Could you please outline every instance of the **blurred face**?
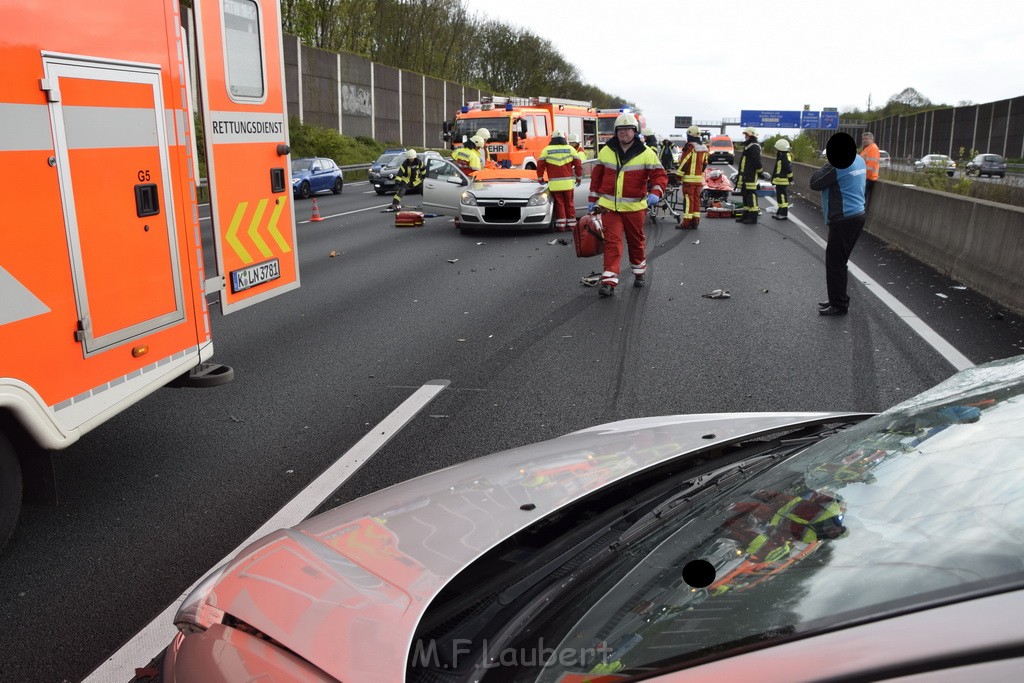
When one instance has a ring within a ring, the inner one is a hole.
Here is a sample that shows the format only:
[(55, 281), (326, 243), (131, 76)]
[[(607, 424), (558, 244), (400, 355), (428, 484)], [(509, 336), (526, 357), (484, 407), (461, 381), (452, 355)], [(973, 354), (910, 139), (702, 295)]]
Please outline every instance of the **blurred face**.
[(636, 134), (636, 130), (631, 127), (620, 127), (616, 129), (616, 135), (618, 140), (623, 147), (628, 147), (634, 141)]
[(866, 146), (872, 143), (873, 141), (873, 137), (868, 135), (862, 135), (862, 146)]

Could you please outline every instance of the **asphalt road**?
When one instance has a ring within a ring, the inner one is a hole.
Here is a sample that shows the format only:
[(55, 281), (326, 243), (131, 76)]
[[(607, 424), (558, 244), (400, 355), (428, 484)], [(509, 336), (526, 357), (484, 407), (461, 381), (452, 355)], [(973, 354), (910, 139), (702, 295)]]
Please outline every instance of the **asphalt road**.
[[(299, 224), (301, 289), (222, 318), (212, 306), (216, 361), (233, 366), (236, 380), (217, 389), (164, 389), (93, 431), (55, 459), (62, 504), (55, 508), (26, 507), (17, 534), (0, 560), (0, 681), (80, 681), (421, 385), (433, 379), (449, 379), (452, 385), (325, 502), (327, 507), (436, 468), (616, 419), (684, 412), (800, 410), (881, 410), (953, 374), (952, 366), (861, 284), (851, 285), (852, 313), (839, 319), (818, 317), (816, 303), (824, 294), (824, 252), (793, 223), (762, 218), (757, 227), (704, 218), (698, 231), (681, 231), (665, 220), (648, 228), (649, 286), (634, 290), (627, 274), (615, 297), (601, 300), (579, 277), (601, 267), (597, 259), (580, 260), (551, 233), (460, 235), (446, 218), (430, 218), (422, 229), (397, 229), (368, 184), (351, 183), (340, 196), (320, 195), (318, 203), (324, 222)], [(865, 234), (852, 260), (975, 364), (1024, 353), (1024, 321)], [(820, 211), (798, 199), (791, 212), (824, 236)], [(731, 299), (711, 299), (700, 296), (716, 288), (729, 289)], [(297, 218), (308, 219), (312, 202), (298, 201)]]

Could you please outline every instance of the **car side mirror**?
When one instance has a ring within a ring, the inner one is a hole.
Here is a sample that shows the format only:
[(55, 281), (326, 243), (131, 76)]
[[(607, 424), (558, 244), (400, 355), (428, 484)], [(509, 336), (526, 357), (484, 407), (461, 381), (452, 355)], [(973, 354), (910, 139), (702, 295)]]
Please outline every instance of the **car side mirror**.
[(462, 186), (468, 184), (462, 177), (458, 176), (449, 176), (445, 178), (446, 182), (451, 184), (458, 185)]

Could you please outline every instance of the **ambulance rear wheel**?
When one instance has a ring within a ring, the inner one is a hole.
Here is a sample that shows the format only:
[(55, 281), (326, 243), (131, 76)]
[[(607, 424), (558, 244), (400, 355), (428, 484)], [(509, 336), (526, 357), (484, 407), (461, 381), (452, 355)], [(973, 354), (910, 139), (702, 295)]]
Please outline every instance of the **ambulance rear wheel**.
[(0, 433), (0, 552), (4, 547), (13, 533), (20, 511), (22, 499), (22, 478), (20, 465), (11, 443), (4, 434)]

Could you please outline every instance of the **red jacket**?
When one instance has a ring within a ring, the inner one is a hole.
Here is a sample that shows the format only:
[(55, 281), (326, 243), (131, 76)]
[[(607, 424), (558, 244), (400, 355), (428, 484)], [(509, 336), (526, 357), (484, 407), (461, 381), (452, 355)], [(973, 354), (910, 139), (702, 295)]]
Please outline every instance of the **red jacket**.
[(660, 163), (656, 152), (637, 139), (628, 150), (622, 151), (617, 138), (612, 138), (598, 153), (598, 162), (592, 170), (589, 200), (608, 210), (619, 212), (641, 211), (647, 208), (646, 198), (650, 192), (661, 197), (667, 184), (667, 173)]

